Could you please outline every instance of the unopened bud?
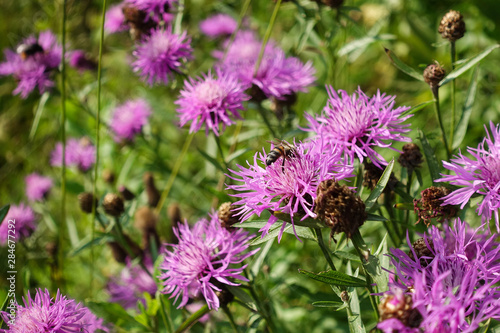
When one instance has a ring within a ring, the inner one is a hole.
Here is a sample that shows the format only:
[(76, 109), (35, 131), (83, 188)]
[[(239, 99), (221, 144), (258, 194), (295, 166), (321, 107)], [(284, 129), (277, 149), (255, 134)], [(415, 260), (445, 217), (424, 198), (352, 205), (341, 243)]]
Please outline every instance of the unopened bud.
[(462, 16), (460, 12), (454, 10), (450, 10), (447, 14), (444, 15), (440, 23), (438, 30), (442, 37), (449, 40), (449, 41), (453, 42), (463, 37), (466, 31), (465, 23)]
[(129, 201), (134, 199), (135, 197), (135, 196), (128, 188), (123, 185), (120, 185), (118, 189), (124, 200)]
[(143, 177), (144, 182), (145, 184), (147, 197), (148, 199), (148, 205), (151, 207), (155, 207), (157, 206), (160, 199), (160, 194), (155, 185), (154, 180), (153, 174), (149, 172), (146, 172)]
[(116, 217), (120, 216), (124, 211), (124, 203), (121, 197), (114, 193), (110, 193), (106, 194), (103, 200), (103, 207), (106, 213), (107, 214)]
[(78, 198), (80, 209), (84, 212), (89, 214), (92, 213), (92, 206), (97, 207), (98, 203), (97, 197), (96, 199), (91, 192), (83, 192), (78, 195)]
[(108, 169), (104, 169), (102, 174), (103, 180), (107, 183), (112, 185), (115, 181), (115, 175), (113, 171)]
[(423, 74), (424, 80), (431, 88), (435, 88), (439, 87), (439, 82), (444, 78), (446, 73), (444, 69), (440, 66), (438, 62), (433, 63), (435, 64), (431, 64), (426, 67)]
[(220, 222), (222, 226), (223, 227), (229, 230), (231, 230), (233, 225), (239, 221), (238, 217), (234, 216), (233, 212), (231, 211), (232, 207), (230, 202), (226, 202), (222, 204), (221, 204), (218, 210), (218, 217)]
[(408, 143), (403, 146), (403, 152), (398, 159), (398, 161), (402, 167), (406, 167), (409, 170), (413, 170), (419, 166), (423, 162), (422, 157), (422, 152), (421, 154), (420, 149), (416, 144), (412, 143)]

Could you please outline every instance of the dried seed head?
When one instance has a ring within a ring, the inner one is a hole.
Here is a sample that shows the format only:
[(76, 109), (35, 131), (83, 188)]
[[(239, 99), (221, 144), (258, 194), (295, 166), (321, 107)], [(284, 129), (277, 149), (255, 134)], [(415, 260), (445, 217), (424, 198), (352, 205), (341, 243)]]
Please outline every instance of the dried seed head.
[(451, 191), (445, 187), (437, 187), (433, 186), (426, 189), (421, 192), (421, 200), (414, 199), (414, 210), (419, 218), (417, 222), (418, 223), (422, 220), (429, 227), (432, 218), (437, 218), (439, 222), (443, 222), (443, 220), (456, 215), (457, 209), (452, 205), (442, 205), (443, 201), (442, 199), (447, 195), (451, 193)]
[(341, 186), (333, 180), (327, 180), (320, 183), (317, 192), (317, 197), (315, 201), (315, 212), (318, 216), (318, 219), (324, 220), (331, 228), (331, 236), (337, 233), (344, 232), (349, 239), (364, 222), (367, 216), (364, 202), (350, 189), (346, 185)]
[(419, 148), (416, 144), (412, 143), (408, 143), (403, 146), (403, 153), (399, 156), (398, 161), (402, 167), (406, 167), (409, 170), (414, 171), (412, 170), (416, 168), (421, 166), (419, 165), (423, 162), (422, 155)]
[(145, 184), (147, 197), (148, 199), (148, 205), (151, 207), (155, 207), (157, 206), (160, 199), (160, 194), (158, 190), (155, 185), (154, 180), (153, 174), (149, 172), (146, 172), (143, 177), (144, 182)]
[(105, 195), (105, 196), (102, 203), (104, 209), (106, 213), (107, 214), (116, 217), (120, 216), (124, 211), (124, 203), (121, 197), (114, 193), (109, 193)]
[(221, 223), (222, 227), (226, 228), (226, 229), (230, 230), (234, 229), (232, 227), (235, 223), (239, 222), (239, 218), (233, 215), (231, 204), (230, 202), (226, 202), (222, 204), (221, 204), (218, 210), (218, 217)]
[[(363, 186), (364, 186), (372, 190), (375, 188), (383, 173), (383, 170), (367, 160), (364, 160), (364, 170)], [(391, 175), (384, 191), (385, 193), (394, 189), (398, 181), (392, 172)]]
[(423, 74), (424, 80), (431, 88), (436, 88), (439, 86), (439, 82), (444, 78), (446, 73), (444, 69), (440, 66), (438, 62), (437, 61), (433, 64), (431, 64), (426, 67)]
[(84, 213), (88, 213), (88, 214), (92, 213), (92, 205), (94, 204), (95, 207), (97, 207), (98, 203), (97, 197), (96, 199), (91, 192), (83, 192), (78, 195), (78, 199), (80, 208)]
[(113, 171), (108, 169), (104, 169), (102, 174), (103, 180), (107, 183), (112, 185), (115, 181), (115, 175)]
[(120, 185), (118, 189), (120, 193), (124, 200), (129, 201), (129, 200), (133, 200), (135, 197), (135, 196), (128, 188), (123, 185)]
[(408, 327), (419, 327), (422, 320), (422, 316), (417, 309), (413, 309), (413, 304), (412, 295), (408, 293), (406, 295), (403, 291), (392, 294), (386, 294), (381, 300), (379, 305), (380, 321), (383, 321), (388, 319), (395, 318), (399, 320), (402, 324)]
[[(434, 249), (433, 242), (431, 239), (427, 239), (427, 244), (425, 239), (423, 238), (418, 238), (412, 245), (413, 249), (415, 253), (416, 257), (420, 259), (420, 263), (422, 267), (427, 267), (430, 263), (431, 262), (434, 255), (432, 251)], [(415, 260), (414, 256), (413, 251), (410, 250), (408, 254), (409, 257), (413, 260)], [(431, 259), (427, 258), (421, 258), (424, 257), (431, 257)]]
[(444, 15), (441, 21), (439, 26), (438, 31), (444, 39), (448, 39), (451, 43), (463, 37), (466, 31), (465, 23), (462, 16), (460, 12), (454, 10), (450, 10), (447, 14)]

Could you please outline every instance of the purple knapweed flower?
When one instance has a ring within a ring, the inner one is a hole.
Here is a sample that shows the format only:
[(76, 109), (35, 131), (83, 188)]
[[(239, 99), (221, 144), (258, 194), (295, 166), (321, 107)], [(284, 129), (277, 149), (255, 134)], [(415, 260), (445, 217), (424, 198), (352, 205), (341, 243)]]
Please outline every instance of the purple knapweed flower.
[[(88, 138), (84, 137), (78, 140), (73, 138), (68, 139), (66, 146), (65, 153), (65, 159), (66, 165), (70, 167), (74, 166), (78, 167), (79, 170), (83, 172), (88, 171), (92, 167), (95, 162), (95, 148), (92, 144)], [(51, 166), (62, 166), (62, 143), (58, 143), (54, 149), (51, 154)]]
[(231, 118), (242, 119), (238, 111), (243, 109), (242, 102), (250, 98), (244, 93), (244, 89), (236, 77), (216, 69), (216, 76), (210, 72), (197, 80), (190, 79), (185, 81), (184, 88), (180, 93), (181, 97), (174, 103), (178, 105), (177, 111), (180, 118), (180, 126), (183, 126), (191, 120), (190, 133), (198, 131), (204, 123), (207, 135), (211, 129), (218, 137), (226, 127), (236, 122)]
[[(313, 207), (318, 186), (322, 181), (330, 179), (341, 180), (352, 176), (352, 167), (344, 164), (340, 157), (340, 151), (335, 149), (326, 149), (320, 141), (312, 141), (305, 144), (301, 144), (291, 148), (292, 151), (283, 163), (283, 157), (279, 157), (274, 163), (266, 166), (266, 159), (267, 155), (264, 149), (262, 153), (255, 153), (253, 164), (248, 163), (248, 168), (237, 164), (239, 171), (228, 170), (233, 174), (227, 176), (241, 183), (236, 185), (228, 185), (227, 188), (237, 192), (232, 195), (241, 199), (233, 205), (241, 205), (237, 210), (243, 222), (254, 214), (260, 216), (263, 211), (270, 210), (271, 212), (278, 211), (289, 214), (293, 225), (294, 218), (297, 216), (301, 219), (316, 217)], [(278, 219), (272, 213), (267, 224), (260, 231), (265, 235)], [(283, 222), (281, 229), (278, 236), (278, 241), (280, 241), (287, 222)], [(284, 142), (285, 148), (289, 144)]]
[(287, 95), (291, 95), (299, 91), (305, 91), (307, 87), (315, 81), (314, 75), (315, 71), (310, 61), (304, 64), (297, 58), (293, 57), (286, 57), (284, 52), (271, 41), (266, 46), (262, 60), (255, 75), (255, 67), (259, 57), (260, 50), (262, 43), (252, 31), (242, 31), (237, 33), (235, 39), (228, 47), (227, 52), (224, 57), (224, 52), (218, 52), (214, 54), (220, 60), (223, 71), (235, 74), (246, 88), (254, 86), (258, 87), (266, 97), (274, 97), (280, 99), (284, 99)]
[(61, 294), (58, 290), (55, 298), (52, 298), (48, 290), (36, 289), (35, 299), (32, 299), (29, 291), (23, 300), (24, 306), (17, 303), (17, 311), (15, 317), (11, 319), (10, 315), (6, 312), (2, 312), (2, 316), (10, 329), (1, 330), (6, 333), (19, 333), (23, 332), (38, 333), (50, 333), (86, 332), (90, 333), (99, 332), (109, 332), (109, 329), (103, 324), (103, 320), (98, 318), (87, 308)]
[(179, 308), (186, 305), (190, 297), (196, 297), (200, 292), (205, 299), (209, 308), (216, 310), (221, 306), (216, 292), (221, 291), (224, 285), (236, 286), (240, 284), (233, 282), (233, 279), (248, 281), (242, 274), (247, 265), (241, 265), (243, 260), (256, 253), (259, 249), (244, 253), (249, 246), (250, 235), (241, 228), (234, 231), (229, 231), (221, 226), (218, 216), (214, 212), (209, 219), (200, 219), (191, 229), (187, 223), (179, 223), (177, 228), (173, 229), (178, 239), (178, 244), (166, 244), (173, 247), (171, 251), (165, 250), (165, 259), (159, 266), (163, 272), (159, 277), (165, 287), (162, 293), (171, 294), (170, 298), (175, 297), (175, 302), (181, 297)]
[(395, 149), (391, 147), (392, 141), (412, 141), (407, 137), (401, 135), (410, 131), (409, 124), (401, 124), (413, 115), (402, 115), (409, 107), (395, 107), (395, 96), (387, 96), (379, 91), (370, 99), (360, 88), (352, 95), (343, 90), (335, 91), (332, 86), (327, 86), (329, 98), (327, 104), (320, 115), (315, 117), (306, 113), (305, 116), (309, 123), (306, 130), (313, 132), (314, 136), (321, 137), (327, 145), (339, 145), (343, 147), (344, 153), (352, 163), (356, 156), (362, 163), (365, 157), (370, 159), (372, 163), (380, 168), (387, 163), (383, 157), (375, 151), (375, 147)]
[(443, 166), (454, 173), (449, 175), (445, 174), (440, 174), (444, 177), (435, 180), (439, 182), (445, 182), (462, 187), (453, 191), (444, 198), (443, 205), (459, 205), (462, 210), (474, 194), (480, 194), (482, 197), (482, 201), (478, 203), (476, 211), (482, 218), (482, 222), (489, 221), (494, 216), (497, 229), (500, 233), (499, 216), (500, 196), (500, 125), (495, 126), (493, 122), (490, 122), (491, 136), (485, 126), (487, 135), (477, 148), (468, 147), (467, 151), (473, 158), (465, 157), (461, 152), (450, 162), (443, 161)]
[(0, 64), (0, 75), (11, 75), (19, 82), (12, 94), (20, 94), (21, 98), (26, 98), (34, 89), (38, 87), (39, 92), (43, 93), (55, 85), (51, 77), (52, 72), (58, 67), (61, 61), (62, 49), (58, 43), (56, 37), (52, 32), (47, 30), (40, 33), (38, 38), (32, 36), (25, 39), (22, 43), (18, 45), (15, 51), (8, 49), (4, 51), (6, 57), (6, 61)]
[[(140, 301), (145, 305), (144, 292), (146, 292), (153, 296), (155, 295), (157, 288), (155, 281), (141, 266), (127, 258), (127, 265), (123, 269), (118, 277), (111, 278), (111, 279), (107, 286), (107, 289), (111, 297), (109, 301), (119, 303), (126, 309), (137, 307), (137, 302)], [(146, 256), (144, 263), (145, 267), (151, 272), (153, 271), (153, 264), (150, 258)]]
[(232, 34), (236, 30), (237, 26), (237, 21), (229, 15), (225, 14), (216, 14), (200, 22), (200, 29), (202, 33), (212, 38), (228, 36)]
[(97, 69), (97, 64), (92, 60), (88, 57), (86, 55), (84, 51), (80, 50), (75, 50), (69, 53), (69, 65), (74, 68), (78, 70), (79, 72), (83, 72), (89, 70), (93, 70)]
[(9, 210), (7, 214), (0, 225), (0, 245), (6, 245), (9, 239), (16, 242), (22, 239), (30, 236), (36, 228), (35, 220), (36, 220), (35, 214), (31, 208), (22, 203), (18, 205), (11, 205)]
[(139, 10), (146, 12), (151, 19), (158, 23), (163, 22), (167, 23), (171, 21), (174, 16), (169, 12), (178, 1), (179, 0), (125, 0), (124, 4), (138, 9)]
[(113, 5), (107, 10), (105, 18), (105, 23), (104, 28), (106, 32), (110, 33), (114, 33), (128, 30), (129, 26), (125, 21), (125, 18), (123, 12), (123, 4)]
[(116, 107), (111, 117), (110, 126), (115, 135), (115, 139), (117, 142), (125, 140), (132, 141), (136, 135), (142, 131), (143, 126), (148, 123), (148, 119), (152, 112), (150, 106), (146, 100), (142, 99), (136, 99), (134, 100), (130, 100)]
[[(424, 237), (426, 248), (426, 255), (421, 255), (412, 247), (411, 256), (398, 249), (391, 249), (392, 257), (392, 262), (396, 268), (395, 274), (397, 278), (390, 282), (391, 289), (399, 288), (412, 298), (413, 309), (417, 309), (421, 317), (411, 328), (419, 328), (419, 332), (473, 332), (483, 322), (490, 318), (499, 319), (500, 315), (500, 262), (500, 245), (488, 231), (480, 233), (483, 228), (471, 229), (466, 223), (457, 218), (452, 226), (445, 225), (443, 233), (433, 225)], [(384, 321), (377, 326), (385, 332), (391, 332), (400, 329), (402, 322), (398, 319), (393, 318), (390, 322)]]
[(172, 78), (175, 72), (179, 72), (183, 62), (192, 57), (191, 39), (187, 36), (186, 31), (179, 35), (172, 33), (171, 28), (166, 30), (160, 29), (152, 30), (150, 35), (143, 38), (142, 42), (138, 44), (133, 52), (135, 59), (133, 63), (133, 70), (139, 74), (142, 79), (150, 85), (157, 83), (162, 83), (167, 84)]
[(52, 188), (53, 182), (51, 178), (42, 176), (37, 173), (33, 173), (25, 177), (26, 189), (26, 195), (29, 201), (43, 201), (47, 196), (51, 188)]

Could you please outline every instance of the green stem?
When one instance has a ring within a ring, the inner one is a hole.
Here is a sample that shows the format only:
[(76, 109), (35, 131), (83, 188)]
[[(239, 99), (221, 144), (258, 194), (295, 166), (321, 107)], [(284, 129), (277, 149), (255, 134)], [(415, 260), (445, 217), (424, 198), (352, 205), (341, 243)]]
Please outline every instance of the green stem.
[(451, 153), (446, 136), (446, 135), (443, 124), (440, 107), (439, 96), (439, 88), (438, 86), (437, 86), (430, 87), (435, 99), (435, 111), (439, 126), (441, 131), (443, 142), (444, 143), (448, 159), (450, 159), (451, 155)]
[(181, 153), (176, 162), (165, 187), (163, 191), (157, 206), (155, 209), (156, 214), (159, 214), (164, 204), (175, 179), (180, 169), (182, 162), (193, 139), (195, 133), (193, 131), (187, 138), (182, 149)]
[(184, 0), (179, 0), (177, 6), (178, 9), (175, 21), (174, 28), (174, 33), (176, 34), (180, 34), (181, 30), (181, 25), (183, 17), (184, 9), (185, 8), (184, 4)]
[[(249, 283), (248, 285), (250, 293), (252, 297), (255, 302), (257, 309), (260, 315), (263, 317), (267, 324), (270, 332), (277, 332), (277, 330), (274, 322), (269, 315), (257, 294), (252, 283)], [(249, 280), (250, 280), (250, 276), (247, 270), (245, 268), (244, 273), (245, 277)]]
[(272, 14), (271, 19), (267, 28), (264, 38), (255, 67), (254, 72), (254, 77), (256, 76), (262, 60), (265, 50), (268, 41), (272, 32), (273, 27), (278, 14), (279, 10), (282, 0), (277, 0), (274, 10)]
[(237, 326), (234, 320), (234, 318), (227, 305), (225, 305), (221, 307), (228, 318), (232, 328), (235, 333), (239, 333), (238, 327)]
[(175, 333), (179, 333), (187, 331), (187, 330), (197, 322), (200, 321), (198, 320), (210, 311), (210, 310), (206, 304), (204, 306), (194, 313), (182, 323), (180, 327), (175, 331)]
[(168, 333), (170, 333), (174, 332), (174, 328), (173, 325), (169, 312), (166, 311), (165, 305), (163, 297), (163, 294), (160, 293), (158, 297), (160, 301), (160, 305), (162, 310), (161, 313), (162, 319), (166, 329), (167, 329)]
[(229, 167), (225, 159), (225, 157), (222, 146), (219, 136), (215, 135), (215, 133), (214, 132), (214, 137), (220, 154), (222, 161), (226, 169), (226, 171)]
[(270, 122), (268, 118), (267, 117), (266, 113), (261, 104), (262, 103), (258, 103), (258, 107), (257, 109), (261, 116), (264, 122), (268, 128), (274, 138), (278, 138), (276, 134), (276, 133), (272, 127)]
[[(451, 114), (450, 135), (450, 143), (453, 144), (454, 137), (455, 121), (456, 110), (455, 95), (456, 89), (455, 80), (452, 80), (451, 85)], [(451, 64), (453, 71), (455, 68), (455, 62), (456, 54), (455, 41), (450, 41)]]
[(321, 229), (317, 228), (311, 228), (314, 233), (316, 234), (318, 241), (318, 243), (328, 264), (333, 271), (337, 271), (336, 270), (335, 266), (331, 258), (329, 249), (326, 246), (324, 242), (322, 234)]

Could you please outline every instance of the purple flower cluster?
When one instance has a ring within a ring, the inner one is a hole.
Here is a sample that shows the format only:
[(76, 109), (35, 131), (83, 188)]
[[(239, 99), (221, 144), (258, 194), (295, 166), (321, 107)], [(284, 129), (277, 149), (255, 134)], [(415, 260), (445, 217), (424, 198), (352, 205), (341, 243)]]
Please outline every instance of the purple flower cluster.
[(187, 122), (192, 121), (190, 128), (190, 133), (198, 131), (205, 123), (206, 133), (207, 136), (211, 129), (218, 137), (226, 127), (236, 122), (231, 118), (242, 119), (238, 111), (243, 109), (242, 102), (250, 98), (244, 93), (244, 89), (239, 82), (236, 77), (216, 69), (216, 76), (210, 72), (197, 80), (190, 79), (185, 81), (184, 88), (180, 93), (180, 97), (175, 103), (179, 105), (177, 111), (180, 118), (180, 126), (184, 126)]
[(131, 6), (147, 13), (148, 17), (158, 23), (163, 22), (169, 22), (173, 19), (173, 15), (168, 12), (179, 0), (125, 0), (123, 4)]
[(16, 318), (11, 322), (9, 313), (2, 312), (2, 316), (10, 329), (1, 331), (8, 333), (26, 332), (35, 333), (47, 333), (86, 332), (90, 333), (99, 332), (109, 332), (109, 329), (103, 324), (103, 320), (98, 318), (87, 308), (67, 297), (60, 294), (59, 289), (55, 298), (52, 298), (48, 290), (37, 289), (34, 300), (32, 299), (29, 290), (25, 299), (23, 296), (24, 306), (17, 304)]
[(435, 181), (445, 182), (462, 187), (453, 191), (444, 198), (443, 205), (460, 205), (462, 210), (474, 194), (481, 194), (482, 200), (478, 205), (476, 211), (482, 218), (483, 222), (490, 221), (494, 214), (497, 229), (500, 233), (499, 215), (498, 211), (500, 206), (500, 125), (495, 125), (490, 121), (491, 137), (486, 128), (487, 135), (477, 148), (468, 147), (467, 151), (473, 158), (465, 157), (461, 152), (450, 162), (443, 161), (443, 166), (455, 174), (442, 174), (442, 178)]
[(84, 51), (80, 50), (75, 50), (69, 53), (69, 64), (80, 72), (80, 73), (89, 70), (93, 70), (97, 69), (97, 64), (92, 60), (87, 57)]
[(378, 327), (386, 332), (471, 332), (478, 328), (480, 323), (490, 318), (500, 318), (500, 265), (500, 245), (489, 232), (482, 234), (478, 231), (483, 228), (472, 229), (464, 222), (457, 218), (452, 226), (445, 226), (444, 232), (433, 226), (424, 237), (425, 243), (430, 254), (419, 256), (413, 248), (410, 256), (399, 249), (392, 249), (392, 262), (396, 268), (396, 278), (389, 284), (391, 289), (389, 293), (395, 294), (399, 288), (407, 295), (411, 295), (413, 302), (413, 308), (418, 310), (422, 318), (418, 327), (406, 327), (397, 318), (391, 318), (379, 323)]
[[(178, 228), (174, 228), (174, 233), (179, 240), (178, 244), (166, 244), (172, 247), (172, 251), (164, 250), (165, 257), (159, 268), (164, 272), (159, 277), (164, 286), (163, 293), (169, 294), (177, 300), (181, 297), (179, 308), (186, 305), (190, 297), (197, 297), (200, 293), (205, 299), (210, 309), (217, 309), (221, 306), (216, 292), (220, 292), (226, 285), (234, 286), (239, 284), (232, 281), (236, 279), (248, 281), (245, 277), (241, 275), (246, 265), (241, 265), (244, 260), (258, 251), (259, 249), (244, 253), (249, 246), (250, 235), (242, 229), (229, 231), (221, 226), (221, 222), (215, 212), (207, 219), (200, 219), (191, 229), (187, 223), (178, 223)], [(237, 265), (233, 269), (230, 265)]]
[[(31, 208), (22, 203), (18, 205), (11, 205), (9, 210), (3, 221), (0, 225), (0, 245), (6, 245), (9, 238), (9, 234), (15, 237), (15, 241), (18, 241), (22, 239), (30, 236), (36, 228), (35, 220), (36, 220), (35, 214)], [(10, 223), (7, 222), (13, 219), (15, 227), (15, 234), (9, 233), (9, 227)]]
[(27, 198), (31, 201), (42, 201), (45, 199), (53, 185), (52, 179), (48, 177), (44, 177), (37, 173), (33, 173), (25, 177), (26, 187), (26, 194)]
[[(297, 214), (302, 220), (308, 217), (316, 218), (313, 207), (318, 186), (322, 181), (330, 179), (341, 180), (352, 176), (352, 167), (344, 164), (340, 155), (341, 151), (331, 147), (327, 147), (319, 140), (300, 144), (293, 148), (293, 153), (283, 161), (283, 156), (265, 168), (267, 155), (265, 151), (255, 154), (253, 164), (248, 163), (248, 168), (238, 165), (239, 171), (230, 170), (233, 175), (227, 175), (242, 184), (228, 185), (228, 188), (237, 192), (233, 196), (240, 198), (234, 205), (241, 205), (237, 210), (243, 222), (254, 214), (260, 216), (263, 211), (268, 210), (272, 212), (279, 211), (290, 215), (292, 222)], [(261, 229), (264, 236), (278, 219), (272, 214), (266, 226)], [(286, 223), (284, 221), (277, 240), (281, 240)]]
[(125, 19), (123, 12), (123, 3), (118, 4), (110, 6), (106, 13), (105, 18), (105, 22), (104, 29), (109, 33), (114, 33), (124, 31), (128, 29), (128, 25), (126, 24)]
[(111, 117), (110, 126), (115, 135), (115, 139), (117, 142), (127, 140), (132, 141), (136, 135), (142, 131), (143, 126), (147, 124), (148, 119), (152, 112), (149, 104), (143, 99), (137, 99), (133, 100), (130, 100), (116, 107)]
[[(92, 167), (95, 162), (95, 148), (92, 144), (87, 138), (84, 137), (79, 140), (73, 138), (69, 139), (66, 144), (65, 155), (65, 162), (68, 167), (75, 166), (82, 172), (88, 171)], [(51, 154), (51, 166), (62, 166), (62, 150), (63, 148), (62, 143), (58, 143), (54, 149)]]
[(230, 16), (226, 14), (216, 14), (202, 21), (199, 26), (202, 33), (212, 38), (229, 36), (235, 31), (237, 27), (237, 23), (235, 19)]
[[(138, 300), (145, 304), (145, 300), (142, 295), (146, 292), (153, 296), (156, 293), (157, 287), (153, 278), (139, 265), (127, 258), (127, 265), (121, 272), (119, 277), (113, 278), (111, 280), (107, 286), (107, 289), (110, 295), (110, 302), (115, 302), (121, 304), (125, 309), (136, 308)], [(144, 264), (147, 269), (151, 272), (153, 271), (153, 264), (150, 258), (146, 257)]]
[(410, 107), (395, 107), (395, 96), (387, 96), (379, 91), (370, 99), (359, 87), (357, 92), (350, 96), (345, 90), (335, 91), (332, 86), (327, 86), (329, 97), (327, 104), (320, 115), (316, 117), (305, 113), (309, 125), (306, 130), (313, 132), (314, 136), (321, 137), (328, 146), (343, 146), (344, 153), (352, 164), (355, 157), (359, 158), (360, 162), (365, 158), (369, 158), (373, 164), (381, 168), (387, 163), (383, 157), (375, 151), (374, 147), (391, 148), (392, 141), (410, 141), (410, 138), (401, 135), (410, 131), (409, 124), (401, 124), (413, 115), (402, 115)]
[(223, 52), (219, 52), (214, 54), (219, 60), (223, 71), (230, 73), (234, 73), (245, 87), (249, 88), (254, 85), (260, 89), (267, 97), (273, 97), (282, 99), (299, 91), (303, 91), (315, 81), (314, 75), (315, 71), (310, 61), (304, 64), (297, 58), (293, 57), (286, 57), (284, 51), (270, 41), (266, 46), (263, 57), (256, 74), (254, 74), (262, 43), (252, 31), (241, 31), (236, 34), (235, 40), (229, 45), (225, 57)]
[(34, 90), (38, 87), (39, 92), (43, 93), (55, 85), (51, 77), (52, 72), (57, 69), (61, 61), (62, 53), (62, 48), (58, 43), (55, 35), (50, 31), (44, 31), (40, 33), (38, 38), (32, 36), (25, 39), (17, 46), (16, 51), (8, 49), (4, 51), (6, 59), (6, 61), (0, 64), (0, 75), (6, 76), (11, 75), (17, 80), (18, 84), (12, 94), (20, 94), (21, 98), (25, 98)]
[(161, 29), (152, 30), (150, 35), (145, 37), (137, 46), (133, 54), (135, 60), (132, 65), (134, 71), (138, 73), (142, 79), (150, 85), (157, 83), (167, 84), (172, 78), (175, 72), (179, 72), (183, 62), (191, 58), (192, 56), (191, 40), (184, 31), (181, 35), (172, 33), (171, 28), (165, 30)]

